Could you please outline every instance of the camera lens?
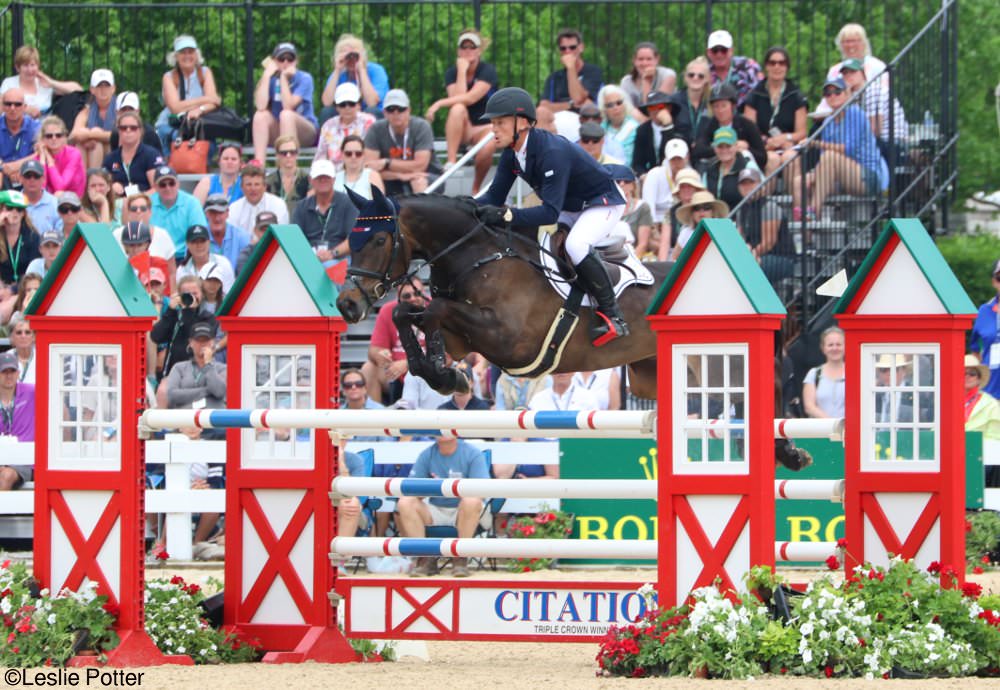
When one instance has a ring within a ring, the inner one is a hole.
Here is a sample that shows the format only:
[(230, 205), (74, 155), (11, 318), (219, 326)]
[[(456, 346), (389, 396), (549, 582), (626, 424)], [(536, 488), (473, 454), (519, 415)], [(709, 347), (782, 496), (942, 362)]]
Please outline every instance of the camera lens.
[(352, 61), (356, 61), (359, 57), (359, 53), (356, 52), (352, 52), (347, 54), (346, 59)]
[(181, 302), (184, 307), (191, 307), (194, 302), (194, 298), (192, 294), (188, 293), (181, 293)]

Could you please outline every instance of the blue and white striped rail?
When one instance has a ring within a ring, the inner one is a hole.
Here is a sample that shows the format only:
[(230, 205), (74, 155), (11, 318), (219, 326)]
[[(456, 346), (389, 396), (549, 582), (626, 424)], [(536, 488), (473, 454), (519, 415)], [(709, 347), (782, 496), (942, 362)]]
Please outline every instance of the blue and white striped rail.
[(477, 411), (433, 410), (260, 409), (254, 410), (217, 409), (185, 410), (157, 410), (143, 412), (140, 424), (140, 432), (186, 427), (203, 428), (305, 429), (329, 429), (345, 435), (365, 435), (408, 436), (421, 435), (474, 438), (491, 437), (527, 438), (544, 436), (561, 437), (653, 438), (655, 433), (655, 411), (612, 411), (594, 410), (572, 411)]
[[(583, 540), (561, 539), (407, 538), (335, 537), (331, 543), (331, 557), (368, 556), (399, 556), (418, 557), (427, 556), (489, 558), (527, 558), (655, 560), (657, 556), (657, 542), (653, 540)], [(775, 559), (780, 562), (799, 561), (822, 561), (837, 552), (836, 542), (775, 542)]]
[[(534, 481), (519, 479), (469, 479), (336, 477), (331, 486), (333, 494), (341, 496), (413, 497), (532, 498), (561, 499), (573, 498), (590, 499), (657, 499), (657, 482), (653, 480), (613, 480), (565, 479)], [(844, 491), (844, 480), (775, 480), (775, 498), (789, 500), (822, 500), (841, 501)]]

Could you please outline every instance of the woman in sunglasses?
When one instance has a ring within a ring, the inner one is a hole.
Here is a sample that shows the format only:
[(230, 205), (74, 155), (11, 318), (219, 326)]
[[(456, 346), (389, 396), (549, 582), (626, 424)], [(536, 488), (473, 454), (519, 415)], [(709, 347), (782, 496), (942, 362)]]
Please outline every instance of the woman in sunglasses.
[[(794, 82), (786, 78), (790, 67), (790, 55), (784, 47), (776, 46), (769, 49), (765, 55), (764, 63), (766, 78), (757, 84), (748, 96), (744, 110), (744, 116), (755, 123), (764, 142), (767, 155), (765, 174), (770, 174), (785, 161), (797, 154), (793, 147), (807, 137), (807, 105), (806, 100)], [(785, 171), (791, 171), (791, 165)], [(792, 181), (786, 177), (786, 182)]]
[(309, 171), (305, 168), (300, 168), (298, 164), (299, 145), (296, 137), (289, 135), (282, 135), (274, 143), (275, 148), (277, 168), (265, 177), (266, 191), (278, 197), (285, 202), (290, 216), (294, 211), (297, 203), (308, 195), (310, 188)]
[(79, 195), (83, 194), (85, 187), (85, 173), (81, 152), (75, 147), (68, 144), (68, 135), (64, 122), (58, 116), (47, 116), (42, 122), (39, 132), (39, 138), (36, 144), (36, 157), (45, 167), (45, 189), (54, 195), (64, 191), (71, 191)]
[(686, 67), (684, 75), (684, 87), (679, 90), (677, 94), (680, 108), (675, 117), (675, 127), (686, 143), (691, 144), (702, 120), (706, 115), (711, 88), (710, 71), (710, 64), (705, 56), (699, 56), (690, 62)]
[[(804, 176), (797, 174), (792, 187), (793, 205), (793, 218), (800, 221), (803, 216), (803, 202), (808, 203), (804, 215), (809, 219), (819, 219), (825, 199), (838, 188), (845, 194), (874, 196), (887, 190), (889, 181), (889, 172), (867, 118), (861, 108), (852, 104), (837, 112), (848, 100), (846, 83), (840, 77), (826, 80), (822, 94), (835, 114), (825, 122), (820, 131), (819, 138), (811, 144), (820, 150), (819, 161), (815, 168)], [(806, 187), (807, 200), (803, 198), (803, 180)]]
[[(636, 45), (633, 55), (631, 72), (622, 78), (620, 86), (628, 97), (634, 109), (646, 103), (649, 94), (655, 91), (670, 94), (675, 93), (677, 75), (674, 70), (660, 65), (660, 54), (655, 44), (651, 42), (641, 42)], [(640, 122), (645, 121), (645, 116), (640, 114), (635, 118)]]
[(0, 191), (0, 227), (2, 234), (0, 241), (0, 302), (16, 293), (16, 287), (31, 262), (40, 256), (40, 239), (26, 212), (27, 200), (21, 192), (10, 190)]
[(116, 197), (122, 197), (134, 192), (130, 187), (146, 192), (152, 187), (154, 172), (157, 167), (164, 164), (162, 153), (142, 142), (143, 124), (141, 117), (137, 111), (128, 111), (119, 114), (116, 126), (119, 136), (119, 147), (111, 152), (105, 157), (102, 167), (110, 172), (112, 177), (112, 188)]
[(360, 136), (350, 135), (343, 141), (343, 167), (337, 174), (334, 181), (334, 191), (344, 193), (347, 188), (368, 199), (372, 198), (372, 186), (376, 187), (384, 193), (384, 183), (378, 172), (365, 166), (363, 162), (364, 148), (363, 140)]
[(319, 135), (314, 161), (324, 159), (331, 160), (339, 171), (343, 167), (342, 148), (345, 138), (352, 135), (363, 138), (375, 121), (375, 116), (364, 111), (361, 91), (355, 83), (346, 82), (339, 85), (335, 91), (335, 105), (337, 114), (324, 122)]
[(263, 63), (264, 71), (255, 88), (254, 99), (256, 110), (252, 123), (252, 136), (255, 160), (265, 162), (267, 146), (281, 135), (294, 135), (300, 146), (313, 146), (316, 140), (318, 125), (313, 109), (314, 80), (311, 74), (297, 68), (297, 47), (289, 42), (282, 42), (275, 47), (270, 57), (266, 58)]
[(632, 101), (623, 89), (615, 85), (604, 85), (598, 95), (598, 104), (602, 118), (601, 125), (607, 134), (607, 138), (619, 144), (624, 155), (623, 161), (632, 162), (634, 144), (636, 133), (639, 124)]

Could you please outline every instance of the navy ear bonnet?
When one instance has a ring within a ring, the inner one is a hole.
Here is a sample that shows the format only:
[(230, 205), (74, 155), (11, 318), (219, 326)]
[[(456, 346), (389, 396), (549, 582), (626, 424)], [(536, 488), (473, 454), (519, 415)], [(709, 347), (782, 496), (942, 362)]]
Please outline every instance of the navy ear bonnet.
[(395, 202), (383, 195), (379, 189), (372, 186), (373, 200), (368, 200), (347, 187), (346, 191), (352, 202), (360, 210), (356, 223), (349, 236), (349, 247), (352, 252), (360, 251), (378, 232), (395, 233), (399, 207)]

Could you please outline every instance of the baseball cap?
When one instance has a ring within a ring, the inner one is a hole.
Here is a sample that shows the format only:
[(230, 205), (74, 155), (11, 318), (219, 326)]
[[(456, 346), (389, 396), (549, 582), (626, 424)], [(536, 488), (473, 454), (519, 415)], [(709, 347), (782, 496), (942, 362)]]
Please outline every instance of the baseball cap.
[(263, 226), (267, 226), (278, 223), (278, 219), (275, 213), (268, 211), (263, 211), (258, 213), (255, 220), (255, 229)]
[(178, 52), (182, 50), (192, 48), (197, 50), (198, 46), (196, 40), (191, 35), (182, 35), (175, 38), (173, 44), (173, 52)]
[(482, 40), (478, 34), (471, 32), (463, 32), (458, 38), (458, 39), (456, 44), (459, 48), (464, 41), (469, 41), (473, 43), (476, 47), (480, 47), (482, 44)]
[(712, 145), (714, 147), (725, 144), (732, 146), (735, 145), (738, 140), (738, 136), (733, 128), (728, 126), (718, 127), (713, 136)]
[(81, 200), (75, 192), (69, 191), (68, 190), (59, 193), (57, 196), (57, 208), (64, 205), (69, 205), (78, 209), (82, 207)]
[(665, 159), (669, 160), (680, 157), (683, 158), (689, 155), (689, 148), (687, 144), (683, 139), (677, 138), (673, 138), (666, 143), (665, 150)]
[(324, 159), (320, 159), (313, 162), (310, 169), (310, 179), (315, 179), (323, 176), (336, 177), (336, 169), (334, 165), (330, 160)]
[(187, 229), (186, 234), (186, 241), (205, 240), (210, 240), (209, 230), (204, 225), (194, 224)]
[(151, 229), (147, 224), (141, 221), (131, 221), (122, 226), (121, 241), (123, 245), (138, 245), (151, 242)]
[(674, 177), (674, 182), (673, 191), (677, 190), (681, 184), (687, 184), (699, 190), (704, 190), (705, 187), (702, 179), (698, 172), (691, 168), (684, 168), (678, 171)]
[(757, 183), (761, 182), (762, 178), (760, 170), (756, 168), (745, 168), (738, 174), (737, 182), (741, 183), (748, 180)]
[(627, 166), (619, 164), (605, 164), (604, 166), (611, 176), (614, 181), (634, 182), (636, 178), (634, 172)]
[(288, 53), (297, 58), (297, 48), (292, 42), (282, 42), (277, 44), (272, 53), (272, 58), (277, 58)]
[(198, 273), (199, 278), (203, 280), (214, 279), (218, 280), (222, 283), (223, 291), (228, 292), (235, 280), (235, 277), (231, 266), (228, 261), (222, 260), (213, 256), (209, 262), (202, 266)]
[(199, 321), (194, 324), (191, 331), (191, 338), (196, 339), (210, 339), (214, 338), (215, 330), (211, 324), (204, 321)]
[(600, 108), (595, 104), (591, 103), (587, 103), (580, 107), (578, 114), (581, 118), (590, 117), (600, 117)]
[(733, 46), (733, 36), (727, 31), (723, 30), (719, 30), (711, 33), (708, 39), (707, 46), (709, 50), (715, 47), (723, 47), (730, 50)]
[(158, 267), (151, 267), (149, 270), (149, 283), (158, 282), (162, 284), (166, 283), (166, 276), (163, 270)]
[(228, 198), (225, 194), (215, 193), (207, 196), (204, 206), (204, 210), (209, 211), (224, 211), (229, 209), (229, 202)]
[(828, 86), (833, 86), (843, 91), (847, 89), (846, 82), (840, 77), (836, 77), (834, 78), (830, 78), (825, 81), (823, 87), (824, 91)]
[(51, 244), (62, 245), (64, 240), (64, 236), (62, 232), (57, 230), (47, 230), (40, 234), (40, 245)]
[(139, 111), (140, 109), (140, 104), (138, 94), (132, 91), (125, 91), (116, 96), (116, 106), (118, 111), (122, 111), (125, 109), (130, 108)]
[(22, 209), (26, 208), (28, 204), (26, 199), (22, 192), (15, 190), (4, 190), (0, 192), (0, 206)]
[(410, 106), (410, 102), (408, 96), (404, 90), (400, 89), (391, 89), (386, 95), (383, 101), (383, 109), (394, 106), (408, 109)]
[(91, 76), (90, 83), (91, 88), (96, 87), (102, 83), (107, 83), (114, 87), (115, 83), (115, 79), (112, 71), (108, 69), (102, 68), (93, 71)]
[(33, 159), (28, 159), (20, 166), (20, 174), (23, 176), (28, 173), (36, 174), (40, 176), (44, 176), (45, 171), (43, 166), (40, 161)]
[(168, 165), (162, 165), (155, 168), (154, 179), (154, 184), (159, 182), (161, 179), (170, 178), (177, 179), (177, 173)]
[(735, 103), (738, 99), (738, 95), (734, 87), (729, 82), (724, 82), (714, 86), (711, 91), (709, 102), (713, 103), (717, 101), (729, 100)]
[(361, 93), (359, 87), (352, 82), (345, 82), (337, 86), (334, 95), (334, 103), (343, 103), (348, 102), (355, 103), (361, 101)]
[(854, 58), (850, 58), (843, 61), (840, 68), (841, 73), (846, 70), (862, 71), (864, 70), (864, 66), (862, 61), (858, 59)]
[(0, 372), (10, 370), (10, 369), (19, 370), (19, 363), (15, 350), (8, 350), (0, 354)]
[(605, 131), (600, 125), (595, 122), (584, 122), (579, 129), (579, 135), (581, 139), (583, 138), (602, 139), (605, 135)]

